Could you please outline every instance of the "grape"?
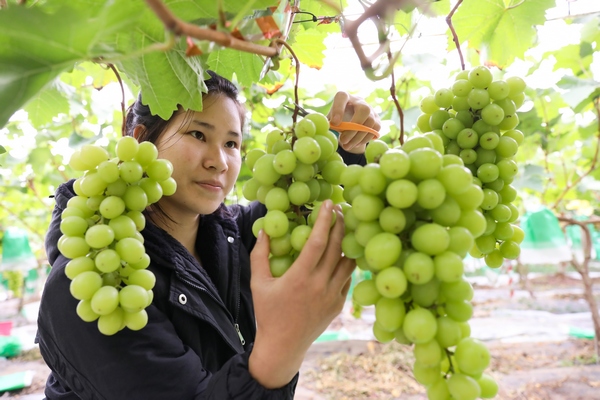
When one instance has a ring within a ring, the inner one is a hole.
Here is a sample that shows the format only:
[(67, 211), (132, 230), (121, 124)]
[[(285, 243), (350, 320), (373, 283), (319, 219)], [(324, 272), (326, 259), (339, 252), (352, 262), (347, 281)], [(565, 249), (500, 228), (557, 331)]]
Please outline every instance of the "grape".
[(390, 332), (394, 332), (402, 326), (404, 321), (406, 312), (404, 302), (399, 298), (395, 298), (381, 297), (375, 305), (375, 315), (376, 323), (384, 330)]
[(436, 319), (430, 311), (422, 308), (414, 309), (407, 312), (402, 326), (406, 336), (412, 343), (426, 343), (432, 340), (435, 336), (437, 332), (437, 326)]
[(103, 286), (97, 290), (92, 297), (90, 303), (92, 311), (99, 315), (106, 315), (112, 313), (116, 309), (119, 304), (119, 290), (112, 286)]
[(484, 66), (478, 66), (471, 69), (468, 73), (468, 79), (471, 84), (476, 88), (487, 88), (492, 82), (493, 77), (489, 69)]
[(352, 296), (354, 301), (358, 304), (362, 306), (368, 306), (376, 304), (381, 297), (382, 296), (375, 283), (374, 279), (367, 279), (357, 283), (353, 290)]
[(305, 136), (312, 137), (316, 136), (316, 127), (314, 123), (309, 119), (305, 118), (297, 122), (295, 129), (295, 133), (298, 138), (305, 137)]
[(120, 307), (127, 312), (137, 312), (144, 309), (147, 305), (148, 301), (148, 294), (146, 290), (142, 287), (137, 285), (127, 285), (120, 290), (118, 298)]
[(135, 138), (127, 136), (120, 139), (117, 143), (115, 150), (117, 157), (122, 161), (129, 161), (133, 159), (136, 155), (138, 151), (139, 144)]
[(102, 277), (97, 273), (93, 271), (84, 271), (75, 276), (71, 282), (70, 287), (70, 291), (74, 298), (81, 300), (90, 300), (93, 296), (96, 291), (102, 287)]
[(398, 208), (407, 208), (411, 206), (416, 202), (418, 195), (418, 188), (412, 181), (404, 179), (398, 179), (389, 184), (386, 190), (386, 198), (389, 204)]
[(429, 282), (434, 275), (434, 263), (432, 259), (429, 255), (419, 252), (414, 252), (407, 257), (404, 263), (403, 268), (406, 275), (406, 279), (413, 284), (423, 284)]
[(90, 300), (80, 300), (76, 308), (76, 313), (83, 321), (88, 322), (92, 322), (98, 319), (99, 315), (95, 313), (92, 309)]
[(400, 256), (402, 246), (399, 238), (395, 235), (387, 232), (383, 232), (378, 234), (371, 238), (365, 247), (365, 256), (369, 265), (376, 269), (380, 270), (391, 266)]
[(448, 380), (448, 390), (453, 399), (470, 400), (474, 400), (478, 398), (481, 394), (481, 390), (476, 380), (471, 377), (461, 373), (454, 373)]
[(375, 286), (379, 294), (384, 297), (391, 298), (398, 298), (407, 290), (407, 279), (402, 269), (395, 267), (390, 267), (384, 269), (377, 274), (375, 280)]
[(489, 365), (490, 359), (490, 353), (484, 344), (479, 340), (471, 338), (464, 338), (457, 344), (455, 352), (455, 358), (461, 372), (473, 377), (480, 376), (485, 369)]
[(317, 141), (310, 137), (302, 137), (297, 139), (293, 146), (293, 151), (296, 156), (298, 160), (306, 164), (312, 164), (317, 162), (321, 154), (321, 150), (319, 145)]
[(124, 311), (118, 306), (112, 313), (105, 315), (100, 316), (97, 323), (98, 329), (102, 334), (109, 336), (114, 335), (124, 327)]
[(493, 398), (497, 395), (498, 391), (498, 385), (495, 380), (491, 375), (485, 373), (476, 381), (479, 385), (481, 390), (481, 395), (480, 393), (481, 398)]
[(413, 247), (418, 251), (422, 252), (429, 255), (435, 255), (440, 254), (447, 250), (450, 240), (449, 235), (446, 229), (440, 225), (433, 223), (426, 223), (417, 228), (412, 234), (411, 239)]

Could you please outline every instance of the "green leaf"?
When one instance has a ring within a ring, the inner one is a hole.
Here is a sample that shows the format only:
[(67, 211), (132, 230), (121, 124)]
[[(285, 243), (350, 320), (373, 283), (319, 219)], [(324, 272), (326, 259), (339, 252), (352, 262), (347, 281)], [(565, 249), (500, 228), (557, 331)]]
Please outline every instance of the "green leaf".
[[(505, 0), (464, 0), (453, 17), (452, 21), (461, 44), (468, 41), (469, 46), (484, 52), (486, 61), (493, 62), (500, 66), (504, 66), (512, 62), (516, 57), (523, 58), (525, 51), (531, 47), (535, 34), (534, 25), (542, 25), (545, 21), (545, 11), (556, 4), (554, 0), (511, 0), (509, 6), (505, 5)], [(452, 34), (448, 32), (449, 44), (452, 48)]]
[(312, 68), (320, 69), (322, 67), (324, 58), (324, 52), (326, 48), (324, 41), (327, 35), (326, 33), (311, 29), (307, 30), (300, 28), (295, 37), (292, 47), (300, 62)]
[(28, 162), (31, 166), (36, 174), (40, 175), (44, 170), (44, 168), (48, 163), (52, 156), (49, 148), (45, 147), (33, 149), (30, 153), (28, 158)]
[(102, 137), (102, 134), (100, 133), (96, 135), (89, 137), (84, 137), (74, 132), (69, 138), (69, 147), (76, 149), (86, 144), (91, 144), (93, 143)]
[(1, 145), (0, 146), (0, 154), (2, 154), (6, 153), (6, 149)]
[(531, 164), (526, 164), (523, 171), (522, 175), (515, 179), (512, 185), (517, 189), (529, 189), (535, 192), (539, 193), (543, 191), (545, 182), (547, 178), (544, 168), (542, 166)]
[(591, 103), (592, 98), (600, 95), (600, 82), (592, 80), (585, 80), (570, 76), (564, 76), (557, 84), (557, 86), (566, 91), (561, 95), (566, 103), (577, 112), (583, 107), (589, 103)]
[(69, 114), (69, 103), (63, 92), (58, 89), (57, 85), (52, 85), (40, 91), (30, 100), (25, 108), (28, 114), (29, 119), (34, 127), (40, 127), (52, 122), (52, 118), (61, 113)]
[(132, 5), (138, 3), (128, 0), (117, 0), (110, 2), (95, 2), (102, 6), (99, 13), (96, 6), (88, 9), (64, 7), (51, 14), (47, 14), (37, 7), (11, 7), (0, 10), (0, 78), (0, 127), (4, 126), (12, 114), (21, 107), (39, 91), (62, 72), (72, 69), (76, 62), (96, 57), (107, 50), (104, 46), (97, 47), (100, 41), (121, 29), (128, 29), (139, 17), (139, 12), (131, 13)]
[[(239, 83), (244, 86), (249, 86), (258, 81), (263, 65), (263, 60), (257, 55), (245, 52), (229, 49), (225, 49), (217, 51), (211, 52), (208, 57), (207, 61), (208, 67), (226, 78), (231, 80), (234, 72)], [(241, 65), (245, 66), (242, 68), (235, 68)]]
[[(185, 109), (202, 110), (202, 92), (207, 92), (203, 80), (204, 74), (199, 57), (185, 57), (185, 41), (178, 41), (174, 49), (164, 52), (150, 52), (136, 58), (125, 59), (119, 63), (119, 69), (124, 71), (129, 77), (141, 90), (143, 103), (149, 105), (151, 112), (166, 120), (170, 118), (173, 112), (181, 105)], [(119, 42), (125, 52), (131, 51), (164, 41), (164, 30), (158, 21), (153, 21), (149, 19), (144, 19), (144, 25), (139, 27), (135, 32), (118, 38)]]
[(567, 45), (555, 51), (546, 53), (546, 55), (553, 55), (557, 61), (554, 66), (554, 70), (561, 68), (569, 69), (573, 71), (573, 74), (578, 75), (583, 70), (587, 70), (589, 67), (592, 61), (591, 53), (586, 55), (587, 49), (592, 47), (589, 43), (584, 42), (579, 45)]
[[(217, 1), (211, 0), (169, 0), (164, 3), (178, 17), (185, 21), (204, 27), (215, 24), (221, 18), (220, 11), (222, 11), (226, 19), (230, 21), (240, 13), (249, 19), (271, 13), (269, 8), (277, 6), (280, 1), (274, 0), (254, 0), (250, 7), (247, 6), (248, 1), (230, 0)], [(218, 10), (220, 2), (222, 6), (222, 10)]]

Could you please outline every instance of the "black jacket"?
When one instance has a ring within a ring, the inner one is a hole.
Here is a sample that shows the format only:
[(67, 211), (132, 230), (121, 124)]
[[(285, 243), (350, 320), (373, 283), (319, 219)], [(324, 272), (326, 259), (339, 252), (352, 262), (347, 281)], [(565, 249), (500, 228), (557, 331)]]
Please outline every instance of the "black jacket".
[[(148, 268), (156, 275), (153, 303), (146, 309), (149, 317), (147, 326), (136, 332), (126, 328), (111, 337), (100, 334), (95, 323), (84, 322), (76, 314), (77, 301), (69, 292), (70, 281), (63, 271), (68, 260), (56, 248), (60, 235), (60, 214), (73, 194), (72, 181), (59, 187), (55, 197), (56, 204), (46, 239), (47, 256), (52, 268), (43, 291), (38, 319), (37, 341), (43, 358), (52, 371), (47, 382), (45, 393), (48, 400), (102, 399), (113, 400), (239, 399), (250, 400), (293, 399), (298, 375), (284, 388), (269, 390), (260, 385), (248, 372), (248, 359), (255, 336), (255, 319), (250, 287), (250, 253), (255, 243), (251, 228), (254, 221), (266, 212), (264, 206), (256, 202), (247, 207), (222, 205), (215, 213), (203, 216), (199, 227), (196, 245), (202, 257), (202, 267), (180, 243), (163, 230), (148, 222), (143, 232), (145, 249), (152, 261)], [(366, 164), (364, 155), (353, 155), (339, 149), (346, 163)]]

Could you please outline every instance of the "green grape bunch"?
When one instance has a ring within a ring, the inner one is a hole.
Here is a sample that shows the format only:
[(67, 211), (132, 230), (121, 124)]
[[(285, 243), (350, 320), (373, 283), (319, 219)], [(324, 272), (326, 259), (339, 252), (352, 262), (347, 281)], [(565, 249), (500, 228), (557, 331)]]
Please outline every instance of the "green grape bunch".
[(314, 112), (309, 114), (297, 122), (293, 128), (288, 130), (274, 129), (266, 135), (266, 149), (254, 148), (247, 153), (245, 163), (252, 171), (252, 176), (243, 186), (242, 191), (245, 198), (250, 201), (257, 200), (266, 206), (267, 212), (264, 217), (257, 219), (252, 228), (256, 237), (262, 228), (270, 239), (270, 270), (274, 277), (282, 276), (292, 264), (306, 242), (312, 230), (321, 203), (329, 198), (336, 204), (344, 203), (340, 181), (340, 176), (347, 167), (342, 158), (337, 152), (338, 143), (337, 138), (329, 129), (329, 122), (323, 114)]
[(355, 259), (359, 269), (371, 272), (371, 278), (358, 282), (354, 288), (352, 298), (356, 311), (374, 305), (375, 319), (372, 329), (376, 339), (383, 343), (393, 341), (412, 346), (415, 359), (413, 370), (415, 379), (425, 387), (430, 400), (492, 398), (499, 392), (497, 382), (487, 371), (491, 355), (483, 342), (471, 337), (469, 321), (473, 314), (473, 287), (464, 277), (464, 258), (468, 255), (483, 258), (490, 267), (500, 267), (505, 260), (518, 258), (524, 233), (515, 223), (520, 215), (513, 203), (517, 192), (511, 185), (518, 171), (514, 157), (523, 138), (523, 133), (517, 130), (518, 118), (516, 111), (523, 102), (525, 83), (516, 76), (503, 81), (493, 81), (491, 72), (484, 66), (458, 73), (451, 89), (441, 89), (422, 100), (418, 127), (421, 133), (411, 136), (403, 145), (391, 148), (381, 140), (371, 141), (366, 150), (367, 166), (349, 165), (340, 176), (344, 199), (350, 205), (343, 209), (346, 233), (341, 245), (345, 256)]
[(145, 250), (142, 232), (146, 223), (143, 212), (147, 206), (157, 202), (163, 196), (172, 195), (176, 189), (176, 182), (171, 176), (173, 168), (169, 160), (157, 158), (159, 152), (152, 142), (139, 143), (132, 137), (121, 137), (116, 146), (116, 157), (110, 158), (109, 154), (102, 146), (86, 145), (72, 155), (69, 164), (75, 171), (84, 171), (83, 176), (75, 180), (73, 187), (76, 195), (69, 200), (61, 215), (60, 229), (62, 234), (58, 242), (58, 248), (62, 255), (70, 259), (65, 268), (65, 273), (70, 280), (70, 294), (79, 301), (76, 310), (78, 316), (85, 322), (97, 322), (98, 330), (105, 335), (113, 335), (125, 327), (135, 331), (141, 329), (147, 324), (148, 318), (145, 308), (152, 302), (155, 276), (148, 268), (151, 260)]

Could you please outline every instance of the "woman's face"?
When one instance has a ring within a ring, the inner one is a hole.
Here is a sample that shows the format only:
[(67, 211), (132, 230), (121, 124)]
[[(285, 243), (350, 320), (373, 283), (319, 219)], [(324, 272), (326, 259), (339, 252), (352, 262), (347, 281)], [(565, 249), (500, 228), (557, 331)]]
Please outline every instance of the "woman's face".
[(173, 177), (177, 183), (177, 191), (171, 196), (164, 196), (159, 203), (166, 213), (179, 223), (179, 217), (194, 216), (213, 213), (224, 200), (235, 184), (241, 167), (241, 152), (242, 131), (239, 105), (225, 95), (207, 95), (203, 100), (203, 110), (199, 112), (178, 112), (171, 120), (166, 129), (160, 136), (156, 145), (159, 151), (159, 158), (168, 159), (173, 165)]

